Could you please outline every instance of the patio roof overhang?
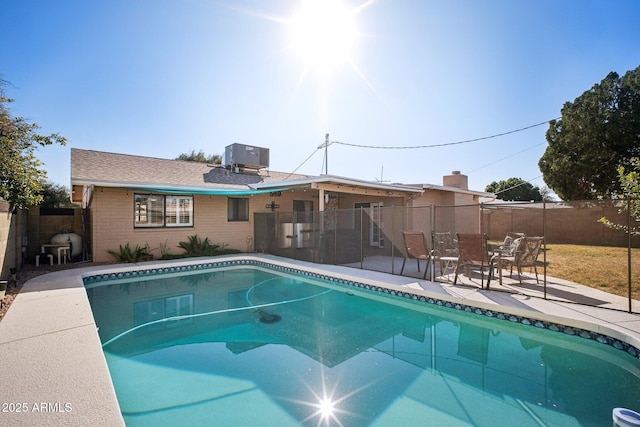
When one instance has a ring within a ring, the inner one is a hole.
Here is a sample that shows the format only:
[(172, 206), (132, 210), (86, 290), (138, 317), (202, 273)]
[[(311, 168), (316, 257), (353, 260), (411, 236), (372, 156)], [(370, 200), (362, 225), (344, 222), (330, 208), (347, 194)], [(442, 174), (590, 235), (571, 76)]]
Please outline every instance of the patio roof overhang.
[(377, 183), (328, 175), (324, 176), (307, 178), (292, 180), (276, 183), (264, 183), (252, 185), (253, 188), (260, 189), (272, 188), (280, 184), (285, 184), (291, 188), (309, 188), (329, 192), (355, 194), (361, 194), (391, 197), (414, 197), (423, 193), (423, 189), (415, 186), (411, 186), (396, 184), (391, 184)]
[(151, 193), (182, 194), (217, 195), (230, 196), (262, 194), (291, 189), (289, 186), (277, 186), (267, 189), (258, 189), (236, 186), (238, 187), (198, 187), (188, 186), (152, 184), (133, 182), (128, 183), (122, 182), (92, 181), (72, 181), (72, 186), (75, 192), (75, 187), (88, 187), (122, 188), (130, 190)]

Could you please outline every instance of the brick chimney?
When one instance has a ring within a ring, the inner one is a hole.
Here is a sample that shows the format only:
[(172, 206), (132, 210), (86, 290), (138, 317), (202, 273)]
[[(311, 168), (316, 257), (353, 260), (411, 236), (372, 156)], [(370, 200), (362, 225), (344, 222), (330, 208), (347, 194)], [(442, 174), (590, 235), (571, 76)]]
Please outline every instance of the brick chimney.
[(459, 171), (452, 171), (452, 175), (445, 175), (443, 178), (443, 185), (453, 187), (459, 188), (464, 190), (468, 190), (468, 176), (464, 175)]

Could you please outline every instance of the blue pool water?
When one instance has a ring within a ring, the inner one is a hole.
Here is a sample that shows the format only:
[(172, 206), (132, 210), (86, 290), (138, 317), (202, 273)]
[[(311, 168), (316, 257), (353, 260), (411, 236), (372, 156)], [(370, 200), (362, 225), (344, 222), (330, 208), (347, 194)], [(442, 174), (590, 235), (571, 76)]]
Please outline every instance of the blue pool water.
[(613, 407), (640, 408), (640, 361), (626, 352), (594, 340), (504, 320), (374, 292), (320, 278), (301, 277), (259, 267), (232, 267), (176, 274), (87, 282), (87, 290), (123, 417), (129, 426), (196, 425), (308, 426), (431, 425), (464, 426), (610, 426)]

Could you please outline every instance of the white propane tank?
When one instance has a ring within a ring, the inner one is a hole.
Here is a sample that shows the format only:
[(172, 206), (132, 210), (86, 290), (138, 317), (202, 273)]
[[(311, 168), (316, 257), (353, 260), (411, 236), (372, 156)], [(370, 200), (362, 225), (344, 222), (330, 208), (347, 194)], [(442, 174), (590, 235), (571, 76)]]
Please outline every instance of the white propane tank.
[(81, 236), (75, 233), (62, 233), (56, 235), (51, 238), (51, 244), (58, 244), (62, 245), (67, 244), (71, 241), (72, 250), (71, 256), (79, 256), (82, 252), (82, 240)]

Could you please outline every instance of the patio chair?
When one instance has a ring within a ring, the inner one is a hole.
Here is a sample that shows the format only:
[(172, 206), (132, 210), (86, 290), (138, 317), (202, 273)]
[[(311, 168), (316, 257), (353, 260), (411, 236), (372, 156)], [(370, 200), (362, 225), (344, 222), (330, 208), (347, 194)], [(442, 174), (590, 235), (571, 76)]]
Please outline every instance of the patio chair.
[(491, 255), (488, 250), (487, 239), (485, 234), (466, 234), (458, 233), (457, 236), (459, 253), (454, 282), (454, 286), (457, 282), (458, 276), (463, 267), (470, 269), (473, 267), (479, 267), (481, 275), (481, 288), (484, 288), (484, 268), (488, 267), (488, 273), (487, 290), (490, 284), (494, 261), (500, 255)]
[(416, 259), (417, 263), (418, 272), (420, 272), (420, 260), (426, 260), (426, 264), (423, 279), (426, 279), (426, 276), (429, 269), (430, 257), (425, 244), (424, 235), (422, 231), (402, 231), (405, 246), (406, 254), (405, 258), (404, 258), (400, 274), (402, 275), (407, 258), (412, 258)]
[(458, 258), (458, 249), (450, 231), (442, 232), (432, 231), (432, 246), (431, 257), (433, 264), (432, 272), (435, 280), (436, 264), (437, 260), (440, 264), (440, 270), (441, 274), (445, 274), (449, 270), (454, 271)]
[(533, 267), (536, 277), (536, 282), (539, 283), (537, 268), (537, 266), (542, 266), (543, 263), (537, 259), (542, 247), (544, 239), (543, 237), (522, 237), (516, 241), (518, 241), (517, 247), (511, 256), (501, 256), (500, 261), (502, 268), (510, 267), (510, 277), (512, 277), (513, 269), (514, 265), (517, 268), (520, 284), (522, 284), (522, 267)]

